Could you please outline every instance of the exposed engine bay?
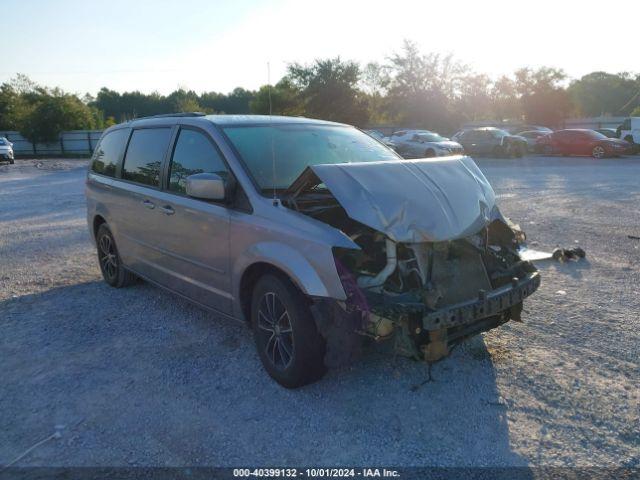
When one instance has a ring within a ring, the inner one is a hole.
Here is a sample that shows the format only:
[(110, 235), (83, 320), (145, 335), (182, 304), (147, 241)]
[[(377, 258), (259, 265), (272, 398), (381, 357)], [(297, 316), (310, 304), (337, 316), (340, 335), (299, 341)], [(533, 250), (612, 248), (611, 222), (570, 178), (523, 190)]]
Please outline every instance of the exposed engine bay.
[[(397, 353), (434, 363), (448, 354), (453, 345), (472, 335), (494, 328), (510, 320), (520, 321), (524, 298), (533, 293), (540, 284), (540, 276), (531, 262), (521, 260), (517, 250), (525, 234), (500, 215), (484, 219), (483, 225), (472, 233), (449, 239), (428, 239), (413, 242), (419, 234), (426, 237), (430, 232), (414, 230), (407, 238), (390, 238), (390, 234), (353, 219), (331, 189), (331, 180), (314, 169), (307, 169), (292, 186), (283, 201), (284, 205), (340, 230), (361, 249), (333, 248), (336, 268), (347, 297), (344, 302), (318, 301), (313, 310), (320, 331), (327, 339), (327, 362), (332, 365), (345, 363), (357, 352), (359, 342), (356, 336), (393, 341)], [(419, 165), (421, 172), (429, 165)], [(477, 224), (476, 218), (465, 222)]]

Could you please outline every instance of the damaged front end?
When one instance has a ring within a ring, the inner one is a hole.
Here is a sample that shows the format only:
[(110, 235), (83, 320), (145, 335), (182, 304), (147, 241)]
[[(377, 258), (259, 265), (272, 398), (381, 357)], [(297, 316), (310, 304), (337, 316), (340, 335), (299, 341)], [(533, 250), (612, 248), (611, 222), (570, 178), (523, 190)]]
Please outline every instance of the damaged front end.
[(472, 160), (466, 157), (455, 157), (451, 159), (328, 165), (318, 165), (308, 168), (289, 189), (283, 202), (286, 206), (339, 229), (352, 239), (361, 249), (334, 248), (335, 267), (346, 295), (346, 300), (316, 299), (312, 310), (320, 331), (327, 340), (327, 364), (334, 365), (347, 363), (358, 353), (362, 336), (393, 341), (397, 353), (434, 362), (447, 355), (453, 345), (472, 335), (494, 328), (510, 320), (519, 321), (524, 299), (538, 288), (541, 279), (534, 265), (519, 258), (517, 250), (523, 234), (503, 217), (495, 205), (495, 196), (489, 184)]

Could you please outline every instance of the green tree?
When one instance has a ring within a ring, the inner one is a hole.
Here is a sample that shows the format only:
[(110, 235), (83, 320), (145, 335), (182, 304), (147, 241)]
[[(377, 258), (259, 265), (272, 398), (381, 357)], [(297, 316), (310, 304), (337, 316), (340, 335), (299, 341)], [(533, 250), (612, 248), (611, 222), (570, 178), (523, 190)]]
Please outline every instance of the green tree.
[(286, 77), (273, 86), (263, 85), (256, 93), (250, 104), (251, 113), (260, 114), (266, 114), (294, 116), (300, 116), (304, 114), (304, 107), (301, 97), (301, 92), (296, 88), (292, 84)]
[(559, 125), (563, 119), (573, 112), (574, 108), (566, 89), (562, 87), (562, 82), (567, 79), (563, 70), (547, 67), (542, 67), (536, 70), (525, 68), (520, 69), (515, 72), (515, 87), (520, 96), (522, 111), (527, 122), (553, 126)]
[(493, 118), (491, 90), (492, 86), (492, 82), (488, 76), (484, 74), (469, 74), (461, 78), (460, 87), (459, 99), (456, 106), (456, 111), (461, 113), (468, 120), (480, 120)]
[(187, 91), (183, 89), (178, 89), (170, 94), (166, 99), (167, 106), (169, 107), (169, 111), (165, 113), (195, 112), (204, 110), (204, 108), (200, 106), (198, 96), (193, 90)]
[(401, 123), (429, 129), (448, 131), (457, 128), (460, 120), (459, 112), (453, 110), (453, 102), (459, 94), (464, 76), (468, 74), (468, 68), (454, 59), (451, 55), (443, 56), (434, 53), (422, 54), (413, 42), (405, 40), (402, 51), (390, 57), (388, 67), (391, 74), (388, 103), (391, 114)]
[(55, 89), (51, 94), (42, 95), (25, 117), (21, 119), (20, 131), (25, 138), (32, 142), (51, 142), (56, 141), (62, 131), (80, 129), (92, 129), (97, 127), (93, 111), (74, 95), (65, 94)]
[(358, 88), (361, 72), (357, 63), (350, 61), (344, 61), (338, 58), (317, 60), (312, 65), (291, 64), (288, 68), (286, 77), (293, 87), (297, 88), (300, 92), (306, 115), (312, 117), (364, 126), (368, 120), (368, 114), (366, 100)]
[(491, 91), (492, 112), (495, 119), (501, 121), (510, 119), (513, 120), (517, 119), (521, 121), (522, 112), (519, 98), (516, 89), (515, 81), (504, 75), (494, 82), (492, 86)]
[(638, 78), (634, 78), (628, 73), (611, 74), (599, 71), (590, 73), (572, 82), (568, 88), (568, 92), (579, 114), (584, 116), (617, 115), (628, 116), (633, 109), (640, 106), (640, 82)]

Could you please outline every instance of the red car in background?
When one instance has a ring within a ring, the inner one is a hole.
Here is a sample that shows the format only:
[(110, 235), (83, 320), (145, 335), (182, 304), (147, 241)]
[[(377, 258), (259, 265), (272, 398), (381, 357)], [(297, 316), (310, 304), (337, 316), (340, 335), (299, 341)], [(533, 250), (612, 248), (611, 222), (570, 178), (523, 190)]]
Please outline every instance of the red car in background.
[(617, 156), (631, 153), (631, 145), (626, 141), (613, 138), (609, 138), (602, 134), (593, 130), (583, 129), (565, 129), (557, 131), (536, 139), (535, 151), (539, 153), (550, 154), (575, 155), (587, 155), (597, 158), (602, 158), (608, 156)]

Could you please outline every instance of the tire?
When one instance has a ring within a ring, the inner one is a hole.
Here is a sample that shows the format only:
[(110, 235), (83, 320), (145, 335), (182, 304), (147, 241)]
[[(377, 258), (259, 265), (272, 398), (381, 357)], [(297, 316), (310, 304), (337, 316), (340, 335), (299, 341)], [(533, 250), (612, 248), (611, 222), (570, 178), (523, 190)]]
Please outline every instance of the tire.
[(424, 154), (424, 158), (432, 158), (436, 156), (435, 151), (432, 149), (427, 149)]
[(544, 145), (542, 153), (546, 155), (551, 155), (554, 153), (553, 148), (551, 145)]
[(13, 160), (15, 159), (10, 159), (9, 162), (9, 164), (13, 165), (15, 161)]
[(104, 281), (111, 286), (116, 288), (120, 288), (128, 286), (134, 283), (136, 279), (135, 275), (130, 272), (123, 266), (112, 234), (105, 223), (99, 226), (96, 236), (96, 241), (99, 265)]
[(598, 159), (602, 158), (606, 156), (606, 151), (604, 147), (600, 145), (597, 145), (593, 147), (592, 152), (592, 156), (597, 159)]
[(267, 274), (259, 279), (252, 293), (251, 320), (256, 347), (263, 366), (269, 375), (281, 385), (287, 388), (296, 388), (318, 381), (325, 373), (324, 356), (326, 347), (325, 340), (318, 332), (314, 320), (302, 294), (286, 277), (275, 274)]
[(527, 146), (518, 145), (514, 147), (515, 149), (515, 157), (517, 158), (521, 158), (525, 156), (527, 150)]
[(505, 156), (505, 151), (504, 147), (500, 146), (501, 145), (497, 145), (493, 148), (492, 152), (494, 157), (499, 158), (503, 158), (501, 157)]

